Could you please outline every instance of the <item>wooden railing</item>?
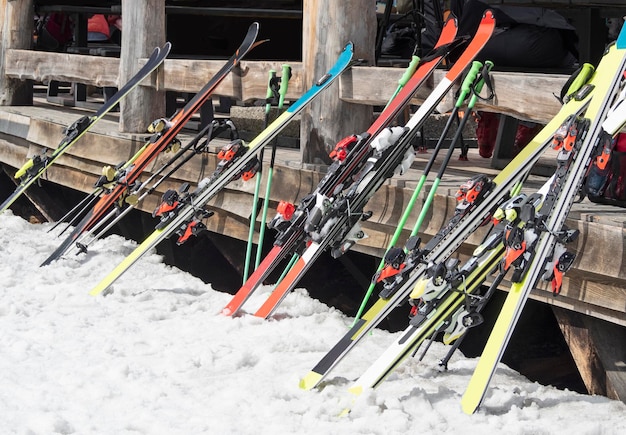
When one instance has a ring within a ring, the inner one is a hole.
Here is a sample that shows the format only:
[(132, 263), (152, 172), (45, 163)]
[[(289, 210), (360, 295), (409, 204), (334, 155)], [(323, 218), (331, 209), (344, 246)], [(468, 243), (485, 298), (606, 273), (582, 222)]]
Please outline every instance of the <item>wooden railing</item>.
[[(120, 60), (115, 58), (14, 49), (6, 51), (6, 76), (14, 79), (44, 82), (55, 80), (81, 83), (98, 86), (118, 86), (122, 84), (118, 76)], [(554, 94), (558, 94), (568, 76), (560, 74), (497, 72), (492, 73), (496, 96), (496, 100), (477, 103), (479, 109), (508, 114), (517, 118), (546, 123), (558, 110), (560, 104)], [(340, 80), (339, 98), (348, 103), (370, 105), (384, 105), (389, 98), (403, 72), (401, 68), (357, 66), (346, 72)], [(154, 77), (141, 85), (155, 89), (193, 93), (200, 89), (213, 74), (222, 66), (223, 62), (218, 60), (199, 60), (180, 59), (166, 61), (163, 68), (163, 79), (158, 84)], [(227, 96), (242, 101), (248, 101), (265, 98), (267, 71), (271, 69), (280, 70), (281, 63), (268, 61), (243, 61), (233, 74), (229, 75), (216, 91), (216, 95)], [(303, 66), (301, 62), (290, 62), (292, 69), (292, 77), (289, 84), (287, 99), (297, 99), (308, 87), (303, 78)], [(429, 94), (433, 84), (440, 80), (445, 71), (437, 69), (432, 80), (416, 94), (415, 103), (419, 103)], [(142, 59), (138, 61), (138, 68), (146, 59)]]

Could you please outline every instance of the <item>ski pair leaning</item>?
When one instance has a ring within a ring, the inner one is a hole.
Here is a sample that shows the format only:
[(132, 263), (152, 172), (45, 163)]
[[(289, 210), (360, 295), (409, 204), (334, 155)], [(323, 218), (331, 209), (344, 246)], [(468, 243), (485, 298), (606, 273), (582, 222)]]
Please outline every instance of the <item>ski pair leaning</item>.
[(336, 366), (372, 328), (376, 326), (399, 306), (404, 305), (418, 280), (426, 274), (429, 264), (443, 264), (471, 234), (492, 216), (496, 209), (509, 199), (511, 193), (525, 178), (534, 164), (551, 141), (554, 133), (571, 114), (578, 114), (586, 108), (598, 87), (601, 93), (606, 89), (603, 74), (612, 74), (611, 66), (604, 62), (588, 84), (589, 77), (582, 73), (567, 93), (570, 98), (560, 111), (494, 179), (473, 180), (481, 182), (481, 194), (470, 197), (463, 197), (449, 223), (445, 226), (422, 247), (417, 250), (412, 246), (400, 272), (391, 274), (385, 281), (377, 301), (356, 321), (352, 327), (301, 381), (301, 388), (308, 389), (318, 386)]
[(406, 106), (414, 92), (432, 73), (437, 64), (445, 57), (456, 34), (455, 22), (447, 22), (438, 42), (432, 59), (420, 65), (407, 84), (391, 101), (367, 132), (349, 137), (339, 142), (331, 154), (335, 161), (314, 192), (303, 199), (297, 207), (281, 205), (279, 211), (286, 210), (270, 223), (279, 233), (272, 249), (260, 265), (222, 311), (226, 315), (234, 315), (269, 274), (285, 259), (293, 253), (295, 262), (283, 279), (278, 283), (267, 300), (253, 315), (261, 317), (269, 317), (325, 249), (330, 249), (333, 256), (340, 256), (364, 235), (360, 223), (371, 215), (363, 209), (367, 202), (385, 180), (397, 171), (401, 172), (410, 166), (414, 154), (412, 143), (420, 127), (451, 87), (455, 80), (459, 78), (491, 35), (494, 25), (493, 14), (489, 10), (484, 16), (476, 35), (449, 71), (405, 126), (384, 129), (396, 116), (400, 109)]
[(160, 119), (153, 122), (149, 129), (152, 135), (141, 150), (129, 161), (120, 177), (109, 189), (104, 189), (91, 209), (87, 211), (72, 231), (52, 254), (43, 262), (42, 266), (47, 265), (59, 258), (73, 245), (82, 234), (95, 226), (117, 204), (122, 204), (132, 188), (148, 165), (156, 159), (161, 152), (167, 149), (178, 140), (176, 136), (191, 117), (200, 110), (201, 106), (206, 102), (218, 86), (238, 64), (248, 52), (263, 41), (256, 42), (259, 29), (258, 23), (253, 23), (250, 27), (240, 46), (227, 62), (222, 67), (205, 85), (200, 91), (169, 119)]
[[(207, 203), (234, 179), (240, 176), (243, 170), (256, 160), (258, 152), (265, 146), (299, 113), (317, 96), (337, 79), (341, 73), (351, 66), (353, 55), (353, 43), (348, 43), (332, 68), (318, 80), (312, 86), (304, 95), (297, 100), (246, 146), (233, 148), (232, 159), (222, 159), (222, 161), (233, 161), (226, 168), (218, 168), (213, 176), (201, 181), (196, 189), (190, 192), (183, 192), (176, 206), (166, 214), (155, 230), (142, 243), (99, 283), (90, 291), (90, 295), (97, 295), (104, 291), (134, 264), (141, 256), (167, 238), (180, 231), (185, 231), (189, 223), (202, 217)], [(230, 156), (229, 150), (224, 150), (224, 157)]]

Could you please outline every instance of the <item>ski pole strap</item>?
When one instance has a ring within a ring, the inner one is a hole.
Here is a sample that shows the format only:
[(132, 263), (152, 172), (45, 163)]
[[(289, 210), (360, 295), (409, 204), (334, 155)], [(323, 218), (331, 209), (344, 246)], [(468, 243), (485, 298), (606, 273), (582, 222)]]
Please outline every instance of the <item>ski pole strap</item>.
[(276, 100), (278, 91), (277, 86), (277, 79), (275, 70), (271, 69), (269, 72), (268, 84), (266, 96), (266, 100), (265, 113), (268, 114), (270, 110), (272, 102)]
[(437, 58), (446, 56), (457, 48), (466, 43), (470, 39), (469, 36), (462, 36), (464, 37), (457, 38), (453, 41), (435, 48), (428, 53), (428, 54), (421, 58), (419, 62), (416, 66), (417, 67), (422, 64), (426, 63), (432, 60)]
[(282, 64), (282, 74), (280, 80), (280, 86), (278, 92), (278, 109), (282, 109), (284, 104), (284, 100), (288, 89), (288, 83), (292, 75), (291, 66), (287, 64)]
[(587, 83), (595, 71), (595, 67), (589, 63), (585, 63), (572, 73), (562, 88), (560, 95), (556, 98), (563, 104), (567, 103), (571, 97), (570, 96), (577, 92), (583, 85)]
[[(472, 109), (479, 98), (483, 100), (491, 100), (494, 95), (493, 86), (491, 81), (490, 72), (494, 65), (492, 61), (486, 61), (482, 67), (476, 83), (472, 89), (472, 96), (468, 104), (468, 108)], [(489, 89), (490, 95), (484, 98), (479, 95), (484, 87), (482, 86), (487, 86), (487, 89)]]
[(473, 61), (472, 65), (465, 77), (462, 84), (460, 89), (460, 93), (456, 103), (456, 107), (459, 108), (462, 106), (468, 95), (472, 92), (472, 88), (477, 78), (479, 73), (483, 66), (481, 62), (477, 61)]

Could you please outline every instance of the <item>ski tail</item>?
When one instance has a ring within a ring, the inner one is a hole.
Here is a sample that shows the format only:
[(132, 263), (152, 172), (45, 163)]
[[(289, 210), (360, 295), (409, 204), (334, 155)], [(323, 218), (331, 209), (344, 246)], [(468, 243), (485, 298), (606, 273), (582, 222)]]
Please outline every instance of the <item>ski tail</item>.
[(253, 315), (257, 317), (267, 318), (275, 311), (278, 306), (292, 289), (294, 284), (302, 277), (311, 264), (321, 253), (321, 245), (316, 243), (312, 243), (305, 252), (297, 261), (285, 277), (275, 288), (267, 299), (262, 305)]
[(259, 265), (229, 302), (222, 310), (221, 314), (228, 316), (235, 314), (248, 299), (256, 288), (259, 286), (279, 261), (284, 257), (285, 251), (279, 246), (274, 246)]

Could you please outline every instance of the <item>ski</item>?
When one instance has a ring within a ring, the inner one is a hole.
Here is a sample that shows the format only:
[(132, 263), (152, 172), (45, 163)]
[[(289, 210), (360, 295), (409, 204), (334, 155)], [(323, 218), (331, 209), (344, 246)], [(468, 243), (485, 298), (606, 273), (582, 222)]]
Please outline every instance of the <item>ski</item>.
[[(80, 252), (86, 253), (89, 245), (100, 238), (131, 211), (137, 207), (146, 197), (152, 193), (173, 174), (195, 156), (199, 154), (208, 153), (208, 146), (213, 139), (224, 132), (229, 131), (231, 141), (236, 140), (238, 136), (235, 126), (229, 119), (215, 119), (200, 131), (186, 144), (176, 151), (174, 155), (144, 181), (137, 183), (130, 189), (122, 207), (116, 206), (111, 211), (89, 230), (85, 232), (77, 239), (75, 244)], [(112, 180), (107, 175), (103, 175), (96, 184), (104, 185)], [(108, 172), (106, 167), (103, 172)]]
[[(401, 173), (410, 166), (415, 152), (411, 144), (413, 137), (411, 133), (418, 131), (430, 112), (424, 111), (420, 117), (419, 109), (415, 116), (408, 122), (403, 131), (398, 131), (399, 137), (394, 137), (396, 128), (392, 128), (390, 137), (381, 139), (382, 135), (376, 138), (371, 145), (378, 151), (368, 160), (368, 164), (361, 172), (350, 189), (340, 197), (334, 197), (332, 206), (324, 205), (328, 209), (323, 212), (324, 217), (313, 225), (310, 219), (307, 223), (313, 241), (285, 278), (277, 286), (268, 299), (254, 315), (266, 318), (274, 312), (280, 303), (313, 263), (326, 248), (330, 247), (332, 256), (336, 258), (345, 253), (352, 245), (365, 236), (359, 221), (365, 221), (369, 216), (363, 208), (385, 180), (397, 172)], [(460, 104), (472, 93), (468, 107), (473, 106), (484, 83), (483, 78), (491, 66), (484, 68), (480, 62), (474, 62), (468, 72), (461, 87)], [(440, 180), (454, 150), (459, 135), (455, 135), (445, 159), (441, 164), (438, 176)], [(440, 94), (434, 94), (433, 105), (431, 105), (430, 95), (421, 107), (433, 107), (438, 103)], [(431, 158), (432, 163), (443, 141), (440, 141)], [(436, 179), (431, 190), (433, 197), (438, 184)], [(467, 118), (466, 116), (459, 126), (461, 132)], [(427, 174), (430, 164), (423, 171)], [(429, 206), (427, 201), (422, 212)], [(462, 65), (466, 59), (460, 59)], [(315, 216), (316, 208), (311, 215)], [(384, 145), (385, 140), (389, 145)]]
[[(418, 258), (406, 258), (412, 262), (409, 268), (402, 264), (402, 273), (397, 273), (391, 283), (385, 285), (380, 293), (379, 298), (353, 325), (350, 329), (313, 368), (310, 372), (301, 379), (300, 388), (310, 389), (319, 385), (331, 371), (367, 333), (376, 326), (396, 308), (404, 303), (416, 282), (426, 271), (426, 266), (429, 262), (440, 263), (446, 260), (467, 237), (487, 219), (492, 215), (493, 211), (507, 199), (509, 193), (518, 182), (522, 180), (542, 153), (555, 132), (566, 118), (573, 113), (577, 114), (586, 108), (597, 85), (601, 82), (602, 77), (597, 73), (589, 84), (586, 80), (577, 80), (579, 87), (570, 89), (566, 103), (559, 112), (503, 170), (494, 179), (489, 181), (478, 201), (473, 201), (465, 198), (459, 203), (451, 220), (419, 250)], [(582, 68), (581, 76), (588, 74), (590, 68)]]
[[(497, 225), (461, 268), (458, 259), (452, 258), (442, 263), (436, 263), (429, 266), (424, 276), (418, 280), (409, 297), (409, 302), (412, 307), (409, 325), (400, 335), (358, 379), (349, 390), (358, 396), (367, 388), (375, 388), (409, 356), (414, 355), (425, 340), (432, 339), (443, 332), (443, 344), (450, 344), (470, 328), (482, 323), (480, 312), (495, 289), (493, 285), (485, 294), (480, 294), (481, 287), (488, 275), (497, 269), (504, 253), (503, 239), (512, 224), (518, 224), (514, 217), (522, 206), (528, 204), (536, 209), (540, 208), (550, 185), (549, 181), (534, 195), (517, 194), (504, 203), (493, 215), (498, 221)], [(415, 255), (413, 251), (408, 251), (407, 256)], [(506, 215), (512, 222), (506, 220)], [(494, 281), (499, 282), (498, 277)]]
[[(371, 143), (408, 103), (417, 89), (432, 73), (435, 67), (443, 60), (456, 36), (456, 20), (447, 20), (433, 53), (421, 61), (416, 70), (407, 82), (404, 77), (400, 82), (406, 82), (396, 93), (376, 120), (365, 133), (348, 137), (338, 142), (330, 156), (335, 160), (327, 173), (315, 190), (301, 201), (297, 208), (291, 204), (280, 203), (277, 216), (269, 225), (279, 231), (272, 249), (249, 278), (221, 312), (226, 315), (232, 315), (236, 313), (265, 279), (288, 255), (294, 254), (292, 259), (300, 262), (294, 267), (299, 268), (307, 259), (298, 258), (310, 240), (306, 231), (308, 217), (318, 198), (323, 198), (331, 195), (351, 177), (357, 175), (372, 153)], [(318, 249), (314, 246), (309, 249), (309, 254)], [(286, 278), (278, 281), (281, 283), (290, 278)]]
[(525, 218), (526, 227), (521, 230), (525, 244), (512, 278), (513, 283), (461, 401), (462, 410), (467, 414), (472, 414), (479, 408), (488, 389), (489, 384), (501, 359), (530, 292), (548, 264), (549, 269), (544, 276), (552, 280), (553, 270), (559, 268), (559, 262), (570, 263), (574, 258), (563, 258), (568, 254), (564, 246), (571, 236), (564, 224), (572, 204), (580, 188), (596, 144), (610, 134), (603, 130), (602, 125), (615, 96), (622, 84), (624, 70), (626, 66), (626, 50), (618, 49), (616, 45), (612, 45), (602, 60), (602, 64), (598, 69), (607, 72), (604, 83), (599, 85), (584, 118), (573, 120), (571, 127), (577, 131), (578, 135), (569, 147), (561, 143), (557, 163), (557, 176), (540, 212)]
[[(352, 245), (366, 236), (359, 223), (369, 218), (370, 213), (363, 211), (364, 207), (383, 182), (397, 171), (401, 172), (410, 166), (414, 152), (412, 142), (419, 129), (451, 87), (455, 80), (460, 77), (490, 37), (495, 26), (495, 21), (491, 11), (487, 11), (476, 34), (463, 53), (401, 131), (400, 127), (389, 129), (375, 137), (370, 146), (372, 153), (365, 165), (356, 175), (354, 183), (340, 195), (317, 195), (314, 207), (309, 212), (309, 217), (304, 228), (311, 237), (312, 241), (285, 277), (276, 287), (267, 300), (253, 315), (267, 319), (273, 312), (325, 249), (330, 248), (332, 257), (336, 258), (346, 252)], [(474, 77), (479, 72), (474, 70)], [(386, 137), (382, 134), (390, 132)]]
[(255, 42), (258, 34), (259, 27), (258, 23), (253, 23), (249, 28), (244, 40), (236, 51), (222, 67), (185, 106), (168, 119), (158, 119), (151, 124), (148, 130), (152, 135), (141, 151), (126, 168), (121, 176), (110, 189), (105, 190), (93, 207), (76, 226), (70, 234), (61, 244), (41, 265), (44, 266), (59, 258), (72, 246), (79, 236), (92, 227), (118, 202), (124, 200), (130, 187), (136, 182), (150, 162), (156, 159), (158, 155), (176, 140), (176, 136), (191, 117), (196, 113), (212, 94), (217, 87), (251, 49), (262, 42)]
[(288, 123), (295, 116), (299, 113), (317, 96), (326, 89), (352, 64), (353, 52), (353, 45), (350, 41), (345, 47), (334, 66), (318, 80), (314, 83), (312, 87), (290, 106), (253, 140), (246, 147), (241, 141), (232, 144), (232, 148), (226, 147), (218, 155), (222, 160), (211, 177), (200, 182), (197, 189), (190, 193), (180, 192), (184, 195), (171, 194), (172, 200), (164, 198), (171, 205), (161, 214), (162, 220), (154, 231), (128, 256), (110, 273), (97, 285), (90, 291), (90, 295), (98, 295), (106, 289), (143, 255), (166, 238), (177, 232), (187, 235), (187, 230), (191, 230), (198, 222), (198, 217), (202, 217), (205, 213), (204, 207), (209, 200), (216, 195), (231, 181), (241, 176), (244, 172), (253, 170), (254, 165), (259, 163), (255, 160), (258, 152), (274, 138)]
[(65, 129), (64, 136), (51, 155), (47, 155), (48, 150), (44, 149), (42, 153), (31, 158), (15, 173), (14, 178), (19, 179), (19, 183), (15, 190), (0, 206), (0, 214), (6, 210), (34, 183), (39, 180), (50, 166), (76, 143), (97, 122), (113, 109), (124, 97), (160, 66), (169, 54), (172, 45), (168, 42), (162, 48), (156, 47), (147, 61), (139, 71), (121, 88), (102, 105), (95, 113), (81, 117)]

